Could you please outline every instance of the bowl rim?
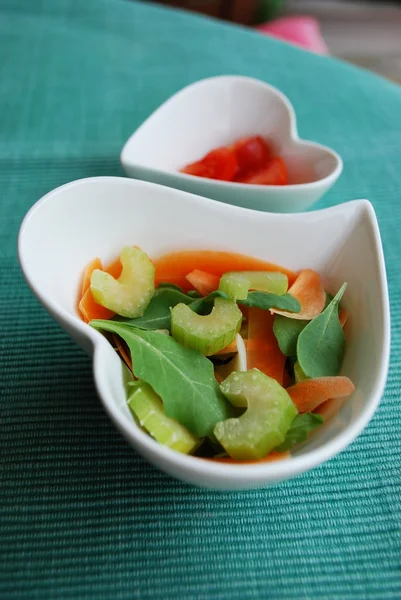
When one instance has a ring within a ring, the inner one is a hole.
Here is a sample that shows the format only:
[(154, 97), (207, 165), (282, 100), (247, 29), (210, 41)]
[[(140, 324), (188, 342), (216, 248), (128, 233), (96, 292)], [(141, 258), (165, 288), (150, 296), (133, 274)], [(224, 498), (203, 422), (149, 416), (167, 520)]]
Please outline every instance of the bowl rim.
[[(109, 416), (120, 431), (138, 451), (146, 450), (146, 458), (155, 464), (172, 464), (181, 471), (192, 471), (201, 482), (203, 478), (219, 480), (228, 484), (238, 481), (246, 485), (261, 485), (290, 478), (313, 468), (333, 457), (354, 441), (367, 425), (375, 412), (383, 395), (388, 373), (390, 352), (390, 313), (385, 264), (379, 229), (374, 209), (371, 203), (366, 199), (352, 200), (332, 207), (306, 213), (260, 213), (259, 211), (227, 204), (157, 184), (120, 177), (99, 176), (80, 179), (65, 184), (50, 191), (34, 204), (26, 214), (21, 224), (18, 236), (18, 258), (24, 276), (29, 288), (59, 325), (69, 332), (72, 330), (80, 334), (91, 344), (93, 353), (92, 370), (98, 395)], [(336, 213), (351, 210), (357, 205), (367, 213), (372, 227), (373, 241), (378, 262), (381, 282), (380, 295), (383, 308), (383, 343), (379, 373), (364, 410), (352, 424), (347, 426), (331, 440), (299, 456), (295, 456), (268, 463), (225, 464), (177, 452), (160, 444), (144, 432), (140, 430), (133, 420), (129, 422), (116, 406), (102, 387), (102, 355), (105, 347), (109, 347), (109, 343), (102, 334), (80, 320), (78, 314), (74, 315), (59, 305), (36, 287), (25, 257), (24, 237), (30, 221), (34, 214), (68, 188), (78, 187), (83, 184), (109, 182), (118, 185), (122, 184), (136, 188), (146, 187), (186, 196), (193, 203), (208, 203), (211, 209), (236, 212), (240, 214), (255, 213), (261, 218), (277, 221), (311, 217), (315, 213), (326, 214), (327, 218)]]
[[(343, 169), (343, 161), (339, 153), (329, 147), (314, 141), (300, 138), (297, 129), (297, 119), (295, 110), (288, 97), (276, 87), (262, 80), (255, 78), (239, 75), (219, 75), (198, 80), (178, 90), (164, 101), (137, 127), (126, 141), (120, 153), (120, 161), (123, 168), (130, 167), (137, 167), (147, 173), (162, 173), (171, 177), (181, 179), (185, 181), (201, 181), (206, 187), (215, 186), (224, 189), (239, 189), (247, 191), (258, 190), (271, 190), (280, 191), (313, 189), (325, 185), (330, 185), (338, 179)], [(327, 176), (305, 183), (295, 183), (282, 186), (253, 184), (215, 180), (187, 174), (177, 171), (172, 171), (141, 164), (130, 160), (129, 155), (130, 148), (136, 137), (154, 117), (180, 97), (197, 88), (218, 80), (239, 81), (246, 84), (256, 85), (269, 91), (281, 101), (286, 108), (290, 124), (290, 140), (301, 145), (315, 148), (330, 154), (336, 163), (333, 169)]]

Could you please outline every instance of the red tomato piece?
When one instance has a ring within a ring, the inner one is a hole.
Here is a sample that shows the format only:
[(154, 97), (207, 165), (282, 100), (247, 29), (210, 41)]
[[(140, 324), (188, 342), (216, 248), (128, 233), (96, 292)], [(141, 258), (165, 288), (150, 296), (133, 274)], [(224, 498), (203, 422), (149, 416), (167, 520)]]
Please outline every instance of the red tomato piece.
[(280, 157), (276, 157), (269, 162), (266, 166), (258, 170), (252, 172), (240, 178), (236, 178), (236, 182), (258, 185), (288, 185), (288, 175), (286, 166), (284, 160)]
[(252, 136), (250, 137), (246, 137), (239, 140), (233, 146), (237, 159), (239, 172), (244, 174), (261, 168), (268, 162), (271, 157), (271, 149), (265, 140), (260, 136)]
[(228, 181), (233, 181), (234, 176), (238, 169), (235, 153), (230, 149), (224, 147), (220, 147), (210, 152), (204, 157), (201, 160), (188, 165), (181, 170), (181, 172), (188, 174), (206, 178)]

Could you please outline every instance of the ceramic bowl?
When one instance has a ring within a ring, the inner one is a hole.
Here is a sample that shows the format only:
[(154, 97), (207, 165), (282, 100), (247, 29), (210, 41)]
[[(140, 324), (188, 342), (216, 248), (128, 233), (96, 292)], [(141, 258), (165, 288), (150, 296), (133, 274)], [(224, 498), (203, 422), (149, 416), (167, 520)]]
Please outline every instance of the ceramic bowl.
[[(378, 405), (385, 385), (389, 356), (389, 309), (385, 269), (379, 232), (373, 208), (367, 200), (353, 201), (333, 208), (302, 214), (287, 215), (262, 213), (217, 202), (166, 187), (123, 178), (101, 177), (77, 181), (58, 188), (46, 195), (29, 211), (22, 224), (19, 236), (19, 260), (27, 282), (48, 312), (75, 341), (93, 356), (93, 372), (98, 394), (110, 418), (132, 446), (161, 470), (190, 483), (219, 489), (240, 489), (260, 487), (290, 478), (320, 464), (344, 449), (365, 427)], [(116, 258), (123, 245), (140, 245), (152, 257), (180, 249), (211, 249), (233, 251), (281, 264), (295, 270), (310, 266), (324, 276), (326, 290), (336, 291), (345, 280), (349, 284), (343, 301), (350, 314), (346, 327), (347, 347), (342, 373), (350, 377), (356, 386), (356, 392), (344, 406), (338, 416), (317, 430), (309, 440), (297, 448), (292, 457), (278, 462), (249, 465), (227, 465), (180, 454), (160, 445), (137, 427), (126, 405), (126, 372), (119, 358), (103, 335), (81, 321), (77, 312), (77, 299), (82, 270), (93, 257), (99, 256), (106, 262)]]
[[(295, 112), (288, 99), (277, 89), (263, 82), (251, 78), (236, 76), (221, 76), (202, 80), (183, 89), (170, 98), (149, 117), (134, 133), (125, 144), (121, 154), (121, 162), (128, 176), (169, 186), (227, 203), (258, 210), (274, 212), (300, 212), (312, 205), (335, 183), (342, 170), (342, 160), (336, 152), (319, 144), (298, 138)], [(290, 185), (284, 186), (264, 186), (224, 182), (191, 176), (178, 172), (181, 167), (199, 159), (212, 149), (222, 145), (229, 145), (242, 137), (259, 134), (273, 141), (274, 151), (284, 157), (288, 168)]]

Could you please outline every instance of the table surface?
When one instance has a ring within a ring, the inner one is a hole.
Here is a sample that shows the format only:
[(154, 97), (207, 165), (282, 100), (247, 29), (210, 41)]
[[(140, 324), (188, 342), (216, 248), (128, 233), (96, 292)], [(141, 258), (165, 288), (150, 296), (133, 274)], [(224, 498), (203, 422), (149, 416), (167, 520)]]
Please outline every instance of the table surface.
[[(251, 32), (198, 17), (124, 0), (40, 0), (2, 0), (0, 7), (0, 211), (1, 404), (0, 471), (0, 597), (6, 599), (86, 598), (107, 599), (211, 599), (283, 598), (393, 599), (401, 596), (400, 477), (401, 452), (400, 367), (401, 324), (400, 213), (401, 177), (401, 89), (389, 82), (339, 61), (311, 55)], [(24, 284), (16, 256), (16, 236), (23, 215), (35, 201), (52, 188), (78, 178), (100, 175), (122, 175), (118, 153), (127, 136), (165, 99), (180, 88), (202, 77), (235, 72), (263, 79), (279, 87), (290, 97), (298, 114), (300, 134), (333, 147), (344, 157), (345, 169), (336, 186), (316, 207), (329, 206), (355, 198), (368, 197), (374, 204), (382, 234), (388, 272), (392, 314), (392, 357), (386, 393), (376, 414), (364, 433), (345, 451), (322, 466), (294, 480), (266, 490), (238, 493), (211, 492), (184, 485), (153, 469), (125, 443), (105, 415), (94, 391), (90, 361), (46, 314)]]

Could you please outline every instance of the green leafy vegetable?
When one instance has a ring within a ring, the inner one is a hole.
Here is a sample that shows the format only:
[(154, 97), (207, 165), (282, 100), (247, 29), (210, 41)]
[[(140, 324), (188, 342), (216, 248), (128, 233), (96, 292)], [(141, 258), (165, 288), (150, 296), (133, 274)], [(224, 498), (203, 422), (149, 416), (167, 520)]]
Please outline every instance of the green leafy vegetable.
[(315, 429), (323, 423), (323, 419), (320, 415), (311, 413), (304, 413), (302, 414), (298, 414), (294, 419), (283, 443), (276, 447), (274, 450), (278, 452), (283, 452), (292, 449), (297, 444), (307, 439), (309, 433)]
[(299, 335), (297, 345), (297, 357), (299, 365), (307, 377), (314, 378), (328, 376), (334, 376), (339, 373), (343, 359), (345, 348), (345, 340), (343, 330), (340, 324), (338, 316), (338, 306), (347, 286), (345, 282), (334, 298), (329, 304), (325, 310), (308, 324)]
[(276, 315), (274, 319), (273, 330), (280, 349), (283, 354), (289, 357), (296, 357), (297, 342), (300, 332), (306, 327), (310, 321), (306, 320), (299, 320), (290, 318), (280, 315)]
[(272, 308), (289, 311), (296, 313), (300, 312), (301, 306), (298, 300), (288, 293), (280, 295), (257, 291), (253, 292), (250, 292), (245, 300), (238, 301), (239, 303), (251, 307), (262, 308), (260, 309), (268, 310)]
[(215, 424), (232, 416), (233, 410), (221, 392), (215, 379), (212, 363), (197, 351), (183, 347), (171, 337), (157, 332), (141, 330), (135, 327), (119, 322), (104, 320), (95, 320), (90, 323), (94, 328), (118, 334), (127, 344), (131, 353), (134, 375), (149, 384), (162, 399), (165, 413), (169, 417), (175, 419), (196, 436), (201, 437), (212, 435)]
[(178, 292), (184, 293), (184, 292), (181, 287), (175, 284), (167, 282), (163, 282), (159, 283), (157, 288), (156, 289), (156, 294), (160, 291), (166, 289), (180, 291)]
[(189, 290), (187, 293), (188, 296), (192, 298), (201, 298), (202, 296), (198, 291), (194, 290)]
[(171, 313), (170, 309), (180, 303), (189, 304), (194, 300), (175, 288), (167, 288), (167, 286), (160, 289), (153, 298), (145, 311), (143, 316), (135, 319), (128, 319), (116, 316), (113, 320), (117, 321), (146, 330), (167, 329), (169, 330), (171, 325)]
[(189, 305), (193, 312), (201, 315), (205, 315), (210, 313), (214, 305), (214, 300), (219, 297), (226, 299), (228, 298), (227, 294), (219, 290), (211, 292), (208, 296), (198, 298), (190, 303)]

